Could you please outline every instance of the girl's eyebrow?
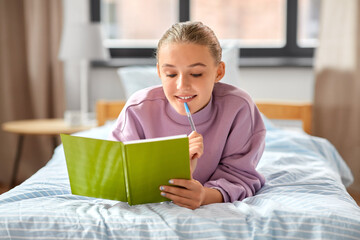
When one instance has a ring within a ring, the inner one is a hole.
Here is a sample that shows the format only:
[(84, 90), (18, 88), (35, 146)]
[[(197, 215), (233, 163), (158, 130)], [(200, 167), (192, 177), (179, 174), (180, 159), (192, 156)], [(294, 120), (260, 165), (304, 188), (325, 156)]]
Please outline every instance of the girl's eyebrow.
[(174, 65), (168, 64), (164, 64), (163, 63), (162, 68), (167, 67), (176, 67)]
[[(199, 66), (206, 67), (206, 65), (200, 62), (199, 62), (192, 64), (188, 66), (189, 68)], [(163, 63), (162, 68), (167, 67), (177, 67), (171, 64), (164, 64)]]
[(188, 66), (188, 67), (192, 67), (199, 66), (206, 67), (206, 65), (200, 62), (196, 63), (195, 63)]

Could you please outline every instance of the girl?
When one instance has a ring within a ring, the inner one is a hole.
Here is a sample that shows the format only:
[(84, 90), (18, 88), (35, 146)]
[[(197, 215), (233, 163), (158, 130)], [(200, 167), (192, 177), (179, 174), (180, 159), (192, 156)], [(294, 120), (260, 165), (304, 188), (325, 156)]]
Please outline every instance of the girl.
[(205, 204), (237, 201), (253, 195), (261, 188), (265, 180), (255, 169), (264, 149), (266, 131), (260, 114), (256, 106), (248, 94), (236, 87), (219, 82), (225, 74), (225, 64), (221, 60), (221, 49), (218, 39), (210, 28), (199, 22), (176, 23), (167, 30), (159, 42), (156, 54), (158, 74), (162, 82), (162, 86), (157, 86), (138, 91), (129, 98), (125, 107), (121, 113), (111, 134), (111, 139), (121, 141), (160, 137), (189, 133), (191, 130), (184, 106), (185, 101), (188, 105), (198, 132), (191, 132), (189, 136), (189, 149), (191, 162), (192, 180), (174, 179), (169, 180), (170, 186), (160, 186), (160, 194), (171, 200), (177, 205), (193, 209)]

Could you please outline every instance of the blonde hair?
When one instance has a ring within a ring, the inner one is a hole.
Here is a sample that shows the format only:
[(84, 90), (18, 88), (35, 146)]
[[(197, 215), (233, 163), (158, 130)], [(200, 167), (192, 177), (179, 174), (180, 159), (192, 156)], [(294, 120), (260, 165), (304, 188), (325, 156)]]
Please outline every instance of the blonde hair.
[(202, 45), (208, 47), (210, 52), (214, 59), (216, 64), (218, 64), (221, 62), (222, 54), (222, 50), (219, 42), (216, 36), (212, 30), (207, 26), (200, 22), (193, 22), (187, 21), (189, 22), (183, 22), (174, 24), (167, 30), (159, 41), (158, 46), (156, 52), (156, 58), (158, 62), (158, 55), (159, 51), (163, 45), (174, 43), (190, 43)]

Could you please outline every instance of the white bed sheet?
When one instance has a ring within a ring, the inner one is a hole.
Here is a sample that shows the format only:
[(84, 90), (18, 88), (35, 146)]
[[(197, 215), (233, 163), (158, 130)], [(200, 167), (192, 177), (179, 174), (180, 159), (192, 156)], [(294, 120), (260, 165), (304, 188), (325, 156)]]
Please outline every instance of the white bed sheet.
[[(267, 121), (266, 149), (257, 169), (266, 176), (266, 184), (257, 194), (242, 201), (207, 205), (193, 211), (168, 202), (130, 206), (126, 203), (71, 195), (62, 146), (58, 147), (49, 163), (21, 185), (0, 196), (0, 239), (241, 239), (360, 239), (360, 209), (344, 188), (352, 182), (352, 174), (335, 149), (328, 141), (302, 133), (282, 130), (271, 126)], [(82, 136), (98, 138), (106, 138), (110, 129), (110, 124), (77, 134)]]

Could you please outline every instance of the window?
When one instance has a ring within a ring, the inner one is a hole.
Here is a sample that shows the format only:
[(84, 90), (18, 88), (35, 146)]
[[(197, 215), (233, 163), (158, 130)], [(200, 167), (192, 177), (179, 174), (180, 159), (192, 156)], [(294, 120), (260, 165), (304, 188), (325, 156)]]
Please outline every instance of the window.
[(101, 22), (105, 30), (106, 42), (108, 46), (141, 47), (156, 47), (156, 43), (157, 41), (171, 24), (178, 21), (178, 2), (171, 0), (153, 0), (149, 1), (145, 0), (101, 0)]
[(319, 18), (320, 0), (299, 0), (298, 19), (297, 37), (297, 42), (300, 47), (316, 47), (319, 29)]
[(237, 39), (241, 45), (240, 58), (311, 58), (316, 45), (319, 17), (320, 0), (225, 0), (151, 0), (91, 0), (91, 21), (102, 21), (106, 34), (105, 46), (110, 47), (112, 58), (131, 57), (138, 57), (143, 58), (152, 57), (158, 40), (167, 28), (175, 22), (191, 20), (203, 22), (212, 28), (220, 39)]
[(240, 45), (243, 47), (283, 47), (285, 44), (286, 10), (285, 12), (286, 0), (255, 0), (251, 1), (245, 0), (228, 0), (225, 5), (223, 0), (191, 0), (190, 4), (190, 19), (196, 21), (201, 21), (205, 23), (215, 31), (219, 39), (239, 39)]

